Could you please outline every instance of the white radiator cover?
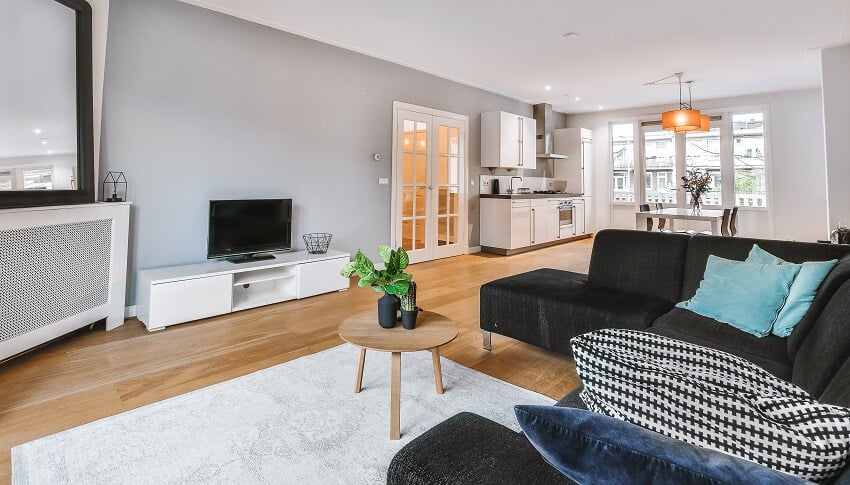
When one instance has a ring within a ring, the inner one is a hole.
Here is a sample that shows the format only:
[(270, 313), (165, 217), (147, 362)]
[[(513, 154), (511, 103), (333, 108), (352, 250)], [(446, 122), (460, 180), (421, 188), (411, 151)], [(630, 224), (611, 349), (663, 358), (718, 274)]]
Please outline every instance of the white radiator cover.
[(81, 205), (0, 210), (0, 361), (104, 318), (108, 331), (123, 324), (126, 284), (128, 235), (130, 207), (129, 203), (98, 203)]

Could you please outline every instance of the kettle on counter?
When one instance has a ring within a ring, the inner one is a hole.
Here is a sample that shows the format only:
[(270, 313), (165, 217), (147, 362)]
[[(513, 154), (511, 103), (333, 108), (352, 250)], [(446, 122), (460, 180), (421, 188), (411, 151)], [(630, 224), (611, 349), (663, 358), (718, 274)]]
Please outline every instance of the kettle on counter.
[(499, 180), (494, 178), (491, 182), (491, 193), (496, 195), (499, 194)]

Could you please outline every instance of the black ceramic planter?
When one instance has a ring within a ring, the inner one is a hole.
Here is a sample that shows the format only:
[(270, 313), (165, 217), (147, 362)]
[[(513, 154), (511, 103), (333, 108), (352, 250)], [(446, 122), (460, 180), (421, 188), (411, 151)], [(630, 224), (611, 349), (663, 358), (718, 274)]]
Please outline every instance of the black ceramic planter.
[(392, 328), (396, 325), (396, 321), (399, 305), (398, 297), (386, 293), (378, 299), (378, 317), (379, 325), (384, 328)]
[(418, 310), (409, 311), (405, 310), (401, 310), (401, 316), (402, 324), (403, 328), (407, 330), (411, 330), (415, 328)]

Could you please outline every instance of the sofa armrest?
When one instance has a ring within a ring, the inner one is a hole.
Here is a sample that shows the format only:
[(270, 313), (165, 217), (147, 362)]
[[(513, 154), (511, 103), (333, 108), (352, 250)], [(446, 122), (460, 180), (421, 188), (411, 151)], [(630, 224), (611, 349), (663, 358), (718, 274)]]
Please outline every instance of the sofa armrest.
[(471, 413), (460, 413), (435, 426), (403, 447), (394, 457), (388, 468), (387, 485), (486, 484), (570, 484), (574, 483), (547, 464), (524, 435), (485, 418)]

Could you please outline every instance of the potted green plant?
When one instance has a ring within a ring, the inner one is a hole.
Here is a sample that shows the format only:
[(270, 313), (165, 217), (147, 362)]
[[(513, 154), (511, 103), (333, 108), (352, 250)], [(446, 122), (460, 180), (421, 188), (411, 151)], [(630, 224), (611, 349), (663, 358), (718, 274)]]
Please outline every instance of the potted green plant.
[(401, 319), (403, 328), (407, 330), (411, 330), (415, 328), (417, 316), (420, 310), (416, 305), (416, 284), (414, 281), (410, 281), (408, 291), (400, 297), (401, 313)]
[(400, 303), (398, 297), (405, 295), (408, 291), (412, 275), (408, 274), (403, 271), (409, 264), (409, 258), (405, 250), (400, 247), (395, 251), (386, 245), (379, 245), (378, 249), (385, 266), (383, 270), (376, 269), (372, 261), (359, 250), (356, 254), (354, 260), (345, 265), (340, 272), (341, 276), (350, 277), (353, 273), (359, 277), (358, 286), (363, 287), (369, 286), (377, 292), (384, 292), (384, 296), (378, 299), (378, 318), (380, 326), (386, 328), (391, 328), (395, 326)]

